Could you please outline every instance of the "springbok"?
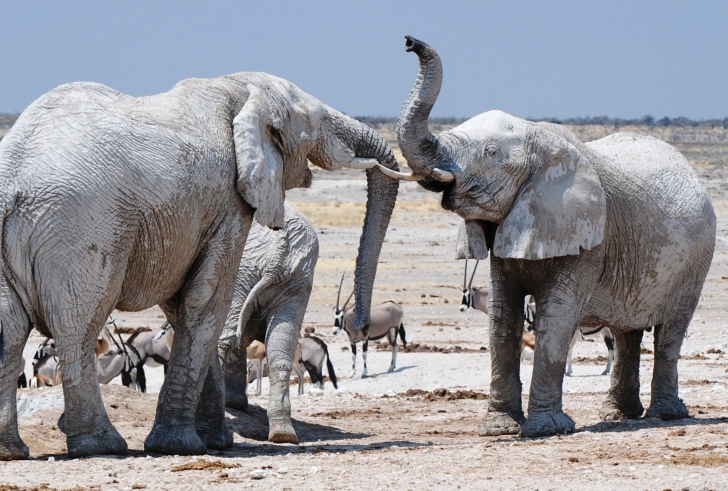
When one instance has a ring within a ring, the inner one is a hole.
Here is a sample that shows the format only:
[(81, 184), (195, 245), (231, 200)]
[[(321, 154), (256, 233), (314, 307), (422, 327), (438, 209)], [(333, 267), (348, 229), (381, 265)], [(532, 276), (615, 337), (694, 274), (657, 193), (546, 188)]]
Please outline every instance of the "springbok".
[(246, 348), (246, 355), (249, 373), (248, 376), (248, 383), (252, 382), (253, 378), (252, 370), (255, 368), (256, 392), (256, 396), (260, 396), (262, 392), (263, 365), (266, 354), (265, 344), (259, 341), (255, 340)]
[(347, 306), (354, 294), (353, 290), (341, 309), (339, 306), (340, 296), (345, 273), (342, 277), (337, 295), (337, 301), (334, 310), (335, 316), (333, 334), (337, 335), (342, 329), (346, 331), (350, 341), (352, 353), (352, 371), (350, 377), (354, 377), (356, 373), (356, 343), (363, 342), (362, 352), (363, 364), (362, 378), (367, 378), (367, 361), (368, 341), (381, 339), (386, 336), (389, 343), (392, 347), (392, 360), (388, 372), (392, 372), (396, 369), (397, 346), (397, 335), (399, 334), (403, 345), (406, 350), (405, 330), (402, 321), (403, 313), (402, 308), (392, 301), (385, 302), (371, 307), (369, 329), (365, 331), (364, 329), (354, 329), (354, 309), (347, 310)]
[[(304, 373), (308, 372), (312, 383), (316, 388), (323, 391), (324, 385), (323, 364), (325, 359), (329, 376), (334, 388), (338, 389), (336, 374), (328, 352), (328, 348), (325, 342), (316, 336), (307, 336), (299, 339), (294, 357), (292, 370), (298, 378), (298, 395), (302, 395), (304, 391)], [(254, 381), (258, 381), (257, 395), (261, 394), (260, 382), (263, 377), (268, 376), (267, 364), (264, 360), (266, 355), (264, 344), (258, 341), (253, 341), (246, 351), (247, 355), (248, 373), (247, 381), (248, 385)]]

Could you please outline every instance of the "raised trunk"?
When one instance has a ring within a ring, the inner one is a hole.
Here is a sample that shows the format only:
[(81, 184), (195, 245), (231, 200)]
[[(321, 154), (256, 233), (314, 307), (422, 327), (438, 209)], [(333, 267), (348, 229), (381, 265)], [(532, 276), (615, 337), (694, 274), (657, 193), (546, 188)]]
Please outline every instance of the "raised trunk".
[[(376, 168), (367, 170), (367, 199), (366, 212), (355, 269), (355, 291), (356, 299), (354, 328), (360, 329), (369, 323), (372, 292), (379, 256), (386, 232), (395, 204), (399, 182), (386, 176)], [(396, 159), (390, 148), (377, 132), (362, 123), (329, 108), (330, 118), (333, 126), (332, 130), (340, 140), (354, 152), (357, 158), (375, 158), (381, 165), (394, 170), (399, 170)]]
[(403, 155), (407, 160), (409, 166), (415, 174), (422, 176), (429, 180), (434, 180), (431, 173), (446, 157), (447, 153), (436, 136), (429, 131), (427, 119), (439, 93), (442, 81), (442, 66), (438, 53), (428, 45), (410, 36), (406, 36), (405, 51), (413, 51), (418, 55), (420, 64), (418, 77), (403, 107), (397, 123), (397, 139)]

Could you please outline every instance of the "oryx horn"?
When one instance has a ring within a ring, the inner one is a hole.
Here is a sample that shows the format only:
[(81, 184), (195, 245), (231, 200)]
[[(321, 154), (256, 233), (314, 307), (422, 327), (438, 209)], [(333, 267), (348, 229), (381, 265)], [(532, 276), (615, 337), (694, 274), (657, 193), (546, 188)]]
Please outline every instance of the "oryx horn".
[(339, 310), (339, 306), (341, 289), (342, 287), (345, 274), (345, 271), (342, 275), (340, 282), (339, 289), (338, 289), (336, 305), (336, 309)]
[(470, 281), (468, 285), (468, 289), (469, 291), (472, 286), (472, 285), (474, 278), (479, 262), (477, 259), (475, 267), (473, 269), (472, 275), (470, 279)]
[(345, 311), (348, 304), (351, 299), (354, 295), (355, 291), (353, 289), (352, 292), (347, 299), (342, 308), (343, 311)]

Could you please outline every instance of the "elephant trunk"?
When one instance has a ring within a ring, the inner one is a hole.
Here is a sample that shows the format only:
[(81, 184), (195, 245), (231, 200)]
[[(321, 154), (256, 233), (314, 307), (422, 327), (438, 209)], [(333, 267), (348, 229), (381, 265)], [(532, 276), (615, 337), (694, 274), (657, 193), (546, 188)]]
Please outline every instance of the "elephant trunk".
[[(395, 204), (399, 184), (398, 180), (386, 176), (376, 167), (367, 170), (367, 201), (365, 218), (355, 267), (355, 292), (356, 298), (354, 327), (359, 330), (369, 324), (372, 293), (379, 256), (386, 232)], [(382, 166), (396, 171), (399, 170), (396, 159), (391, 149), (379, 134), (368, 126), (335, 110), (328, 108), (333, 131), (340, 140), (353, 151), (356, 157), (376, 159)]]
[(405, 50), (415, 52), (419, 58), (419, 70), (418, 77), (403, 107), (398, 119), (396, 132), (399, 145), (402, 152), (413, 172), (428, 181), (437, 180), (433, 176), (433, 172), (443, 160), (447, 159), (447, 153), (438, 138), (429, 131), (428, 124), (428, 118), (431, 110), (439, 94), (442, 82), (442, 65), (439, 56), (435, 50), (428, 45), (410, 36), (406, 36)]

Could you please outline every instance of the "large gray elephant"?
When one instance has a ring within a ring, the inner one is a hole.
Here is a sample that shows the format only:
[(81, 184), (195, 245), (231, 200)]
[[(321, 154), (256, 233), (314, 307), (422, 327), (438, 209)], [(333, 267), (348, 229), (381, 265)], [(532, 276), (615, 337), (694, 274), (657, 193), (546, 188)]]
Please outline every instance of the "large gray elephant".
[[(398, 143), (415, 176), (426, 189), (443, 193), (442, 206), (467, 220), (460, 236), (460, 257), (486, 258), (490, 251), (491, 277), (489, 305), (492, 376), (488, 415), (479, 427), (482, 435), (519, 433), (527, 437), (573, 432), (576, 424), (562, 411), (562, 386), (569, 343), (578, 326), (607, 325), (615, 335), (617, 349), (610, 389), (601, 415), (608, 419), (639, 417), (644, 412), (639, 396), (639, 351), (643, 330), (655, 326), (654, 371), (648, 416), (675, 420), (689, 415), (678, 395), (677, 364), (681, 343), (697, 303), (714, 251), (716, 218), (708, 194), (683, 156), (658, 139), (622, 132), (585, 145), (561, 125), (530, 122), (495, 110), (482, 114), (437, 137), (429, 132), (427, 118), (441, 87), (442, 65), (434, 48), (407, 36), (406, 49), (419, 55), (420, 73), (399, 118), (397, 130)], [(534, 323), (537, 341), (527, 420), (522, 410), (519, 360), (525, 295), (534, 294), (538, 308)]]
[[(110, 423), (103, 406), (95, 372), (94, 343), (111, 310), (138, 311), (159, 304), (176, 332), (168, 374), (161, 390), (154, 426), (144, 445), (147, 451), (171, 454), (203, 454), (207, 448), (225, 448), (232, 444), (232, 434), (225, 429), (223, 404), (197, 412), (198, 401), (218, 400), (213, 395), (223, 389), (215, 348), (232, 301), (234, 281), (252, 219), (275, 229), (283, 226), (285, 190), (308, 186), (312, 177), (306, 159), (327, 170), (370, 165), (373, 159), (390, 168), (396, 168), (396, 160), (383, 139), (368, 127), (327, 106), (289, 82), (267, 74), (244, 72), (217, 78), (184, 80), (162, 95), (134, 98), (95, 83), (74, 83), (58, 87), (31, 104), (0, 144), (0, 229), (2, 233), (2, 357), (0, 363), (0, 459), (27, 458), (28, 450), (17, 432), (16, 381), (23, 346), (32, 327), (55, 340), (62, 366), (68, 452), (73, 456), (126, 452), (126, 443)], [(395, 201), (398, 183), (372, 168), (368, 173), (368, 203), (356, 269), (357, 327), (366, 327), (378, 257)]]
[[(269, 429), (269, 441), (281, 443), (297, 443), (298, 439), (291, 422), (291, 408), (289, 394), (289, 381), (301, 328), (313, 286), (314, 272), (319, 253), (319, 242), (313, 226), (296, 208), (286, 203), (283, 229), (275, 231), (253, 224), (250, 231), (236, 279), (233, 301), (218, 345), (225, 381), (225, 402), (227, 406), (243, 410), (247, 409), (246, 382), (246, 347), (255, 340), (265, 342), (269, 371), (270, 388), (268, 409)], [(237, 344), (238, 336), (242, 341)]]

